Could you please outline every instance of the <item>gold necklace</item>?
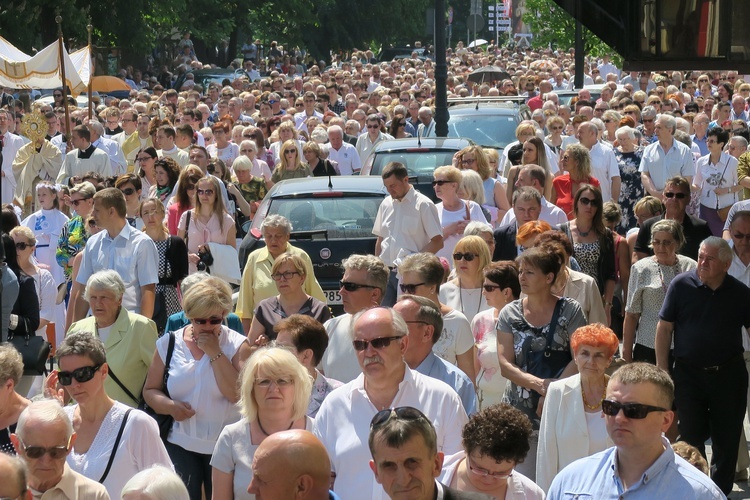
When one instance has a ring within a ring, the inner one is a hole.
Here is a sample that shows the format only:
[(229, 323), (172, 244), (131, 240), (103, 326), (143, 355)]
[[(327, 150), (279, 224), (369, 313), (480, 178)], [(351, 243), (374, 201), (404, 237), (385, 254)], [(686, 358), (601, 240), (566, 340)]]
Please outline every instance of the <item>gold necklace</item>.
[(596, 405), (590, 405), (587, 401), (584, 388), (582, 384), (582, 394), (583, 402), (585, 407), (591, 410), (595, 410), (600, 407), (602, 402), (604, 398), (604, 393), (602, 393), (602, 397), (601, 398)]

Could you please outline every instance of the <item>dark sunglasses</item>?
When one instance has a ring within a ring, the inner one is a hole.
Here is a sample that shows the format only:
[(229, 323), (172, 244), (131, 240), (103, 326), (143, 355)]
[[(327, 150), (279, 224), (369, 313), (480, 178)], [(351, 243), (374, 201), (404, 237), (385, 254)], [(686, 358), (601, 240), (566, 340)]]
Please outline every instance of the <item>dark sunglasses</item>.
[(400, 284), (399, 286), (401, 290), (402, 293), (411, 294), (411, 295), (415, 294), (416, 290), (416, 288), (425, 284), (423, 281), (422, 283), (410, 284)]
[(680, 192), (674, 193), (676, 192), (664, 192), (664, 196), (671, 199), (672, 198), (683, 199), (687, 197), (688, 196), (684, 193)]
[(92, 367), (90, 366), (82, 367), (72, 371), (58, 371), (58, 380), (61, 386), (67, 386), (71, 385), (74, 379), (81, 384), (90, 381), (94, 376), (95, 372), (99, 370), (102, 365), (99, 364)]
[(199, 195), (203, 195), (210, 196), (214, 194), (214, 190), (210, 189), (204, 189), (206, 190), (201, 189), (197, 189), (197, 194)]
[(362, 288), (377, 288), (371, 285), (354, 283), (352, 282), (340, 281), (340, 287), (347, 291), (352, 292), (356, 291)]
[(120, 191), (126, 196), (130, 196), (132, 195), (137, 191), (133, 188), (127, 188)]
[(602, 402), (602, 410), (605, 415), (614, 417), (622, 410), (625, 417), (631, 419), (645, 419), (649, 413), (660, 411), (669, 411), (664, 408), (636, 403), (627, 403), (625, 404), (610, 400), (604, 399)]
[(219, 317), (212, 317), (207, 319), (203, 318), (195, 318), (191, 319), (192, 322), (198, 325), (203, 325), (207, 324), (214, 325), (214, 326), (222, 323), (223, 322), (223, 318)]
[(597, 201), (596, 200), (583, 197), (582, 196), (579, 200), (583, 205), (588, 206), (590, 205), (597, 206), (599, 205)]
[(52, 459), (57, 460), (65, 458), (69, 452), (71, 436), (66, 446), (59, 446), (47, 448), (38, 446), (26, 446), (20, 438), (18, 438), (21, 447), (24, 451), (26, 457), (32, 459), (41, 459), (45, 454), (49, 454)]
[(71, 204), (76, 207), (78, 207), (79, 204), (84, 201), (91, 199), (91, 197), (86, 197), (86, 198), (75, 200), (71, 200)]
[(35, 245), (29, 243), (23, 242), (16, 242), (15, 245), (16, 249), (22, 251), (26, 250), (26, 248), (33, 248)]
[(377, 413), (376, 414), (371, 421), (370, 427), (371, 431), (374, 428), (384, 424), (392, 418), (395, 418), (408, 421), (427, 420), (427, 417), (420, 411), (412, 407), (398, 407), (383, 410)]
[(438, 186), (442, 186), (448, 183), (450, 183), (454, 181), (442, 180), (435, 180), (431, 182), (433, 187), (437, 185)]
[(353, 346), (356, 351), (363, 351), (367, 349), (368, 345), (372, 345), (373, 349), (380, 349), (390, 346), (391, 341), (400, 339), (404, 336), (391, 336), (389, 337), (382, 337), (376, 338), (370, 341), (364, 340), (353, 340), (352, 342)]
[(473, 261), (475, 257), (478, 257), (478, 255), (471, 253), (462, 253), (458, 252), (453, 254), (453, 259), (457, 261), (464, 260), (468, 262), (469, 262)]
[(502, 287), (498, 285), (485, 285), (487, 284), (483, 285), (483, 289), (488, 293), (490, 293), (494, 291), (495, 290), (502, 289)]

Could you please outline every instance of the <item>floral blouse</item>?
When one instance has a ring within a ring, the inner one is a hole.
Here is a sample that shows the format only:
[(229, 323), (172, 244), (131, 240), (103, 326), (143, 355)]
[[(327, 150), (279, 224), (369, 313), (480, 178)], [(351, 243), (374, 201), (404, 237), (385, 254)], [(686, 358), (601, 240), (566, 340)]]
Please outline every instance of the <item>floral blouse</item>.
[(76, 215), (65, 224), (59, 237), (56, 252), (56, 261), (63, 269), (66, 277), (69, 278), (72, 272), (72, 264), (71, 260), (82, 250), (83, 250), (90, 235), (86, 232), (84, 220), (80, 215)]

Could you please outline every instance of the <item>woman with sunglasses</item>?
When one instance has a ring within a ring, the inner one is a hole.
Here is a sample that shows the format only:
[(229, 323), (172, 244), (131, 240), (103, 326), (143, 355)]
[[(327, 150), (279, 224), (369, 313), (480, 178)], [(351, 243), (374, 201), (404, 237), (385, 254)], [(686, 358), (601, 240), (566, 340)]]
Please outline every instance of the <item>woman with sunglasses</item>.
[(299, 148), (296, 140), (288, 140), (280, 147), (280, 160), (273, 171), (271, 179), (274, 184), (286, 179), (310, 177), (312, 174), (309, 167), (306, 163), (302, 163), (300, 157), (300, 152), (301, 148)]
[(530, 449), (529, 440), (532, 433), (532, 427), (525, 415), (520, 411), (507, 404), (497, 404), (485, 408), (470, 417), (462, 432), (463, 451), (446, 458), (440, 480), (443, 484), (463, 492), (474, 492), (498, 499), (513, 499), (540, 500), (544, 499), (544, 492), (530, 479), (514, 468), (524, 462)]
[(208, 243), (213, 242), (236, 248), (236, 228), (233, 219), (226, 211), (220, 192), (219, 180), (213, 176), (207, 176), (199, 179), (196, 185), (196, 195), (195, 208), (189, 210), (182, 214), (178, 226), (178, 236), (185, 241), (188, 249), (188, 257), (190, 264), (190, 273), (198, 270), (198, 264), (201, 260), (200, 253), (205, 253), (208, 247)]
[(548, 388), (541, 419), (536, 465), (536, 484), (546, 491), (557, 473), (573, 461), (607, 449), (613, 445), (602, 417), (602, 405), (609, 377), (606, 372), (619, 345), (619, 340), (612, 330), (601, 324), (597, 323), (578, 328), (571, 336), (570, 343), (578, 373), (568, 378), (552, 382)]
[[(174, 417), (174, 423), (165, 444), (177, 472), (183, 479), (193, 500), (200, 500), (203, 492), (206, 498), (211, 498), (211, 470), (210, 461), (217, 439), (225, 427), (238, 421), (240, 417), (236, 404), (240, 398), (238, 389), (241, 370), (251, 351), (246, 337), (221, 324), (233, 306), (231, 288), (226, 282), (214, 277), (208, 277), (187, 290), (183, 298), (183, 307), (190, 324), (158, 340), (143, 392), (144, 399), (155, 412)], [(174, 338), (173, 354), (168, 367), (167, 396), (163, 389), (166, 356), (172, 334)]]
[(66, 279), (69, 280), (72, 272), (72, 259), (84, 248), (89, 236), (85, 227), (85, 220), (91, 213), (93, 209), (93, 197), (96, 192), (95, 186), (89, 182), (83, 182), (71, 187), (69, 197), (71, 206), (75, 210), (75, 214), (63, 227), (57, 242), (56, 257), (57, 262), (63, 269)]
[(636, 143), (635, 130), (627, 126), (617, 128), (615, 134), (618, 144), (614, 151), (617, 161), (622, 181), (619, 200), (619, 204), (622, 210), (623, 218), (619, 226), (621, 234), (625, 234), (630, 229), (636, 227), (637, 223), (635, 212), (635, 204), (646, 195), (641, 179), (641, 174), (639, 170), (644, 149)]
[(568, 137), (564, 134), (565, 126), (565, 122), (560, 116), (552, 116), (547, 120), (546, 125), (547, 129), (550, 133), (545, 137), (543, 142), (553, 150), (559, 158), (561, 154), (563, 141)]
[(453, 258), (453, 263), (456, 276), (441, 286), (439, 296), (441, 302), (463, 313), (470, 323), (478, 313), (490, 308), (482, 294), (483, 270), (492, 260), (486, 243), (478, 236), (465, 236), (459, 240), (454, 249)]
[(22, 355), (11, 344), (1, 344), (0, 349), (0, 385), (3, 389), (0, 393), (0, 426), (0, 453), (5, 453), (9, 455), (16, 455), (15, 449), (10, 440), (10, 435), (16, 432), (18, 419), (22, 411), (30, 404), (29, 400), (19, 394), (16, 389), (23, 376), (24, 367)]
[(133, 174), (124, 174), (116, 178), (114, 186), (122, 192), (125, 198), (126, 204), (126, 219), (129, 224), (139, 230), (143, 230), (143, 222), (140, 218), (138, 211), (141, 200), (142, 186), (140, 178)]
[(573, 256), (581, 267), (581, 271), (594, 279), (603, 297), (608, 325), (610, 321), (610, 314), (616, 281), (616, 270), (614, 238), (612, 233), (604, 224), (602, 195), (599, 189), (589, 184), (582, 184), (575, 195), (574, 204), (575, 218), (561, 225), (560, 230), (566, 233), (573, 245), (574, 251)]
[(148, 197), (158, 197), (163, 203), (167, 203), (171, 197), (174, 189), (178, 181), (181, 171), (179, 164), (174, 159), (167, 157), (162, 157), (155, 161), (154, 166), (154, 176), (156, 183), (151, 186)]
[(158, 157), (156, 150), (154, 147), (149, 146), (142, 149), (137, 153), (135, 160), (138, 166), (137, 173), (141, 180), (142, 187), (141, 196), (143, 200), (149, 197), (151, 187), (157, 184), (155, 173), (155, 162)]
[(302, 147), (301, 143), (298, 139), (298, 133), (293, 123), (288, 121), (279, 125), (278, 117), (274, 117), (269, 124), (269, 136), (273, 142), (273, 131), (274, 125), (279, 129), (276, 131), (277, 141), (272, 143), (269, 150), (273, 155), (274, 161), (274, 165), (278, 168), (280, 162), (284, 160), (281, 149), (285, 145), (287, 141), (292, 141), (298, 150), (298, 156), (301, 156), (302, 152)]
[(155, 421), (143, 412), (133, 409), (109, 396), (106, 381), (113, 376), (104, 343), (92, 330), (70, 331), (55, 353), (59, 368), (48, 377), (46, 389), (48, 396), (56, 397), (62, 403), (65, 397), (64, 388), (77, 404), (63, 407), (70, 418), (77, 437), (67, 457), (67, 465), (74, 471), (103, 484), (111, 497), (118, 498), (123, 487), (133, 475), (154, 465), (161, 465), (172, 469), (172, 463), (159, 436), (159, 431)]
[(217, 122), (212, 126), (212, 130), (215, 142), (207, 147), (210, 157), (220, 159), (226, 163), (231, 165), (235, 158), (239, 157), (239, 148), (237, 144), (230, 142), (231, 136), (231, 130), (229, 125), (225, 122)]
[(724, 227), (725, 220), (732, 205), (740, 199), (739, 194), (744, 188), (739, 184), (737, 170), (739, 160), (723, 150), (729, 140), (729, 133), (720, 127), (715, 127), (708, 130), (706, 140), (709, 154), (699, 158), (696, 163), (696, 174), (693, 180), (692, 190), (700, 193), (700, 218), (707, 222), (713, 235), (721, 237)]
[(10, 235), (2, 232), (2, 243), (8, 268), (14, 273), (19, 285), (19, 292), (11, 311), (9, 319), (8, 335), (12, 334), (22, 336), (27, 334), (32, 336), (39, 327), (40, 317), (39, 301), (33, 277), (26, 275), (18, 264), (18, 250), (15, 242)]
[(482, 409), (501, 402), (508, 381), (501, 375), (497, 352), (497, 339), (496, 328), (499, 312), (508, 304), (519, 298), (520, 294), (520, 285), (518, 281), (518, 270), (516, 264), (511, 261), (492, 262), (483, 269), (482, 295), (490, 308), (477, 314), (471, 322), (471, 327), (477, 349), (477, 355), (475, 360), (477, 397), (479, 408)]
[(400, 116), (396, 116), (391, 122), (388, 130), (388, 134), (392, 136), (396, 139), (412, 137), (410, 133), (406, 132), (406, 122), (404, 118)]
[(205, 176), (199, 166), (193, 165), (188, 165), (180, 174), (176, 187), (175, 194), (171, 199), (167, 211), (167, 227), (169, 234), (176, 235), (178, 232), (178, 226), (180, 219), (185, 212), (194, 208), (196, 199), (196, 188), (197, 182)]
[(472, 221), (487, 221), (480, 206), (472, 201), (466, 201), (461, 199), (458, 193), (458, 189), (462, 179), (461, 171), (457, 168), (452, 166), (442, 166), (434, 170), (434, 180), (432, 184), (436, 195), (441, 201), (437, 206), (439, 218), (443, 229), (444, 247), (435, 254), (444, 258), (450, 262), (455, 245), (463, 235), (464, 230), (467, 224)]
[(588, 149), (579, 144), (572, 144), (565, 149), (561, 154), (561, 165), (564, 173), (552, 180), (552, 193), (549, 201), (559, 207), (567, 216), (569, 221), (576, 217), (573, 208), (573, 199), (580, 186), (584, 184), (590, 184), (594, 186), (599, 186), (599, 181), (592, 176), (591, 159)]
[(304, 367), (289, 350), (277, 347), (259, 349), (249, 358), (241, 374), (240, 400), (238, 404), (243, 418), (237, 422), (226, 426), (219, 436), (211, 458), (213, 498), (230, 499), (236, 500), (254, 498), (246, 491), (253, 478), (253, 458), (258, 446), (269, 436), (275, 433), (292, 429), (305, 429), (312, 432), (313, 420), (305, 415), (312, 388), (312, 380)]
[(252, 344), (263, 344), (269, 340), (275, 340), (276, 334), (274, 327), (279, 321), (294, 314), (303, 314), (311, 317), (324, 324), (331, 316), (330, 310), (325, 302), (319, 300), (307, 294), (304, 289), (307, 273), (304, 260), (298, 256), (286, 253), (276, 259), (273, 264), (271, 275), (279, 294), (260, 301), (254, 312), (247, 340)]

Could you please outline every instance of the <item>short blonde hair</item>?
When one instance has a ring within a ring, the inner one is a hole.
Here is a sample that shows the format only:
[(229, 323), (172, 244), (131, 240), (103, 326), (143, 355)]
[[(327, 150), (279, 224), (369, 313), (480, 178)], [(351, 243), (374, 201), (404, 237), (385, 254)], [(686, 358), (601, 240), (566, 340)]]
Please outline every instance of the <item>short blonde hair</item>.
[(485, 203), (485, 199), (483, 182), (479, 173), (469, 169), (461, 170), (462, 179), (459, 185), (459, 189), (462, 190), (466, 197), (470, 200), (481, 205)]
[(294, 385), (293, 420), (301, 418), (306, 414), (312, 387), (312, 378), (304, 367), (294, 355), (287, 349), (276, 347), (264, 347), (255, 352), (246, 362), (240, 375), (241, 381), (239, 407), (241, 414), (251, 422), (258, 418), (258, 406), (254, 395), (255, 383), (261, 370), (265, 376), (274, 380), (283, 377), (291, 377)]
[(461, 171), (457, 168), (450, 165), (438, 167), (434, 170), (433, 177), (436, 177), (440, 175), (444, 176), (449, 182), (453, 182), (460, 183), (462, 179)]
[(226, 315), (232, 308), (233, 304), (232, 299), (232, 291), (229, 285), (225, 281), (210, 275), (208, 278), (194, 285), (188, 289), (183, 298), (183, 307), (185, 315), (188, 319), (210, 317), (220, 311), (222, 317)]
[(31, 229), (25, 226), (17, 226), (10, 230), (9, 235), (12, 237), (17, 235), (26, 238), (27, 242), (34, 246), (37, 244), (37, 241), (34, 234)]
[(478, 256), (479, 260), (478, 276), (481, 276), (485, 267), (491, 263), (491, 256), (486, 242), (479, 236), (463, 236), (456, 244), (453, 251), (460, 253), (470, 252)]

